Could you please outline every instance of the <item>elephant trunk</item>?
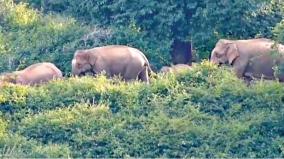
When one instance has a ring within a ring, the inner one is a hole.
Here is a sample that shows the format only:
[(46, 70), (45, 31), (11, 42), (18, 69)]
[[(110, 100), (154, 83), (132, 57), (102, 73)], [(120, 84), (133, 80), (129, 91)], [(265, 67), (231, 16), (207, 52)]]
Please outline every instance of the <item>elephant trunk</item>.
[(80, 72), (78, 71), (76, 70), (78, 69), (72, 68), (72, 72), (71, 70), (72, 75), (78, 76), (79, 74), (80, 76)]
[(217, 64), (218, 65), (219, 64), (217, 60), (215, 59), (213, 59), (211, 58), (210, 62), (214, 63), (212, 64)]
[(76, 70), (72, 68), (72, 72), (71, 70), (72, 75), (78, 75), (77, 71)]
[(212, 51), (211, 55), (210, 62), (214, 64), (217, 64), (218, 66), (219, 62), (218, 60)]

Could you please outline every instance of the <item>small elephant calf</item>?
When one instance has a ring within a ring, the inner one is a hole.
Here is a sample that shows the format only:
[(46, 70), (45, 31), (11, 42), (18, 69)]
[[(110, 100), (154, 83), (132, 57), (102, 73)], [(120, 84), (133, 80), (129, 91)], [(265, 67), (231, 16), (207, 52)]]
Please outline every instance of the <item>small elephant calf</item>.
[(13, 73), (4, 73), (0, 75), (0, 85), (1, 85), (5, 82), (17, 84), (26, 85), (35, 85), (45, 83), (51, 80), (55, 79), (59, 79), (63, 78), (62, 72), (57, 68), (54, 64), (46, 62), (42, 62), (44, 63), (40, 63), (34, 64), (24, 69), (24, 70), (12, 72)]
[(169, 72), (176, 74), (181, 72), (182, 71), (187, 70), (191, 70), (192, 68), (192, 67), (186, 64), (175, 64), (177, 65), (169, 66), (163, 66), (160, 71), (162, 73), (171, 73)]

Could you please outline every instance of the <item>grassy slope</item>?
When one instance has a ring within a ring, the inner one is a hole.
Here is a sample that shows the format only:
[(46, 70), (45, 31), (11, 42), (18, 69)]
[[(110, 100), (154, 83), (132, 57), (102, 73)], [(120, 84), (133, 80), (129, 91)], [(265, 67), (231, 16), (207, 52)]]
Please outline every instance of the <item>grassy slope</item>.
[[(283, 85), (276, 82), (260, 82), (248, 88), (228, 70), (217, 68), (205, 62), (193, 70), (177, 76), (170, 75), (166, 76), (161, 75), (148, 86), (141, 83), (126, 84), (117, 80), (107, 80), (102, 76), (98, 78), (71, 78), (38, 87), (32, 87), (8, 85), (2, 88), (0, 92), (0, 109), (1, 113), (0, 128), (0, 154), (12, 157), (136, 157), (254, 157), (283, 157), (282, 153), (284, 144), (283, 131), (283, 113), (284, 89)], [(80, 39), (88, 30), (88, 26), (82, 26), (73, 19), (69, 19), (60, 15), (44, 15), (29, 8), (25, 4), (15, 5), (8, 4), (0, 5), (0, 72), (24, 67), (32, 63), (44, 60), (52, 61), (67, 73), (70, 65), (70, 60), (75, 49), (80, 46)], [(12, 61), (6, 61), (8, 56)]]
[[(29, 87), (7, 85), (0, 93), (0, 100), (2, 116), (2, 123), (7, 126), (2, 131), (2, 138), (1, 147), (14, 146), (10, 144), (17, 140), (22, 140), (16, 146), (14, 155), (41, 156), (62, 156), (67, 155), (73, 157), (83, 156), (88, 157), (183, 157), (187, 156), (204, 157), (282, 157), (283, 137), (283, 106), (284, 90), (283, 85), (276, 82), (259, 82), (251, 87), (247, 87), (227, 70), (219, 69), (205, 62), (192, 71), (183, 73), (177, 76), (170, 75), (164, 76), (160, 75), (157, 79), (152, 79), (152, 84), (148, 86), (141, 83), (134, 83), (128, 84), (114, 80), (107, 80), (103, 76), (96, 78), (72, 78), (33, 88)], [(37, 146), (28, 146), (32, 143)]]

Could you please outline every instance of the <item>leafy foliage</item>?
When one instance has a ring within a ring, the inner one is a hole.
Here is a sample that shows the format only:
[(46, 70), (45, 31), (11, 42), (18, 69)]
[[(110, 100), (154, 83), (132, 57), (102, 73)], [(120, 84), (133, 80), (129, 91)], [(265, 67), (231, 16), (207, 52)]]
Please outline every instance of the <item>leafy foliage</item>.
[[(94, 23), (106, 27), (124, 27), (127, 33), (129, 30), (141, 32), (139, 40), (143, 38), (143, 41), (153, 41), (154, 45), (147, 45), (147, 50), (153, 50), (166, 58), (169, 54), (173, 40), (178, 39), (185, 41), (193, 41), (194, 45), (198, 52), (199, 58), (207, 58), (209, 53), (218, 38), (252, 38), (257, 36), (268, 37), (272, 36), (271, 30), (281, 19), (283, 15), (282, 9), (284, 5), (283, 1), (273, 0), (270, 1), (250, 0), (237, 1), (233, 0), (211, 1), (213, 0), (195, 1), (196, 0), (167, 1), (161, 2), (157, 0), (147, 0), (143, 1), (135, 0), (130, 2), (126, 0), (118, 0), (112, 1), (108, 0), (94, 1), (82, 0), (84, 1), (75, 1), (63, 0), (59, 2), (55, 1), (50, 1), (26, 0), (36, 7), (42, 8), (46, 11), (64, 12), (88, 23)], [(135, 30), (131, 29), (131, 26), (135, 26)], [(168, 44), (165, 48), (164, 43)], [(159, 52), (162, 48), (163, 52)]]
[(43, 15), (37, 11), (30, 8), (25, 3), (15, 4), (10, 1), (1, 2), (1, 9), (0, 13), (3, 18), (3, 23), (1, 23), (0, 32), (0, 47), (1, 51), (0, 55), (1, 59), (0, 68), (0, 72), (9, 71), (17, 69), (21, 69), (36, 62), (47, 61), (55, 63), (59, 68), (65, 72), (69, 71), (71, 63), (65, 61), (70, 61), (81, 37), (88, 31), (88, 28), (80, 26), (73, 18), (63, 17), (51, 14), (47, 15)]
[(32, 140), (28, 140), (24, 137), (20, 135), (10, 133), (8, 136), (8, 134), (3, 138), (0, 139), (0, 156), (4, 158), (28, 158), (26, 157), (35, 158), (56, 158), (69, 157), (70, 151), (70, 150), (66, 145), (62, 145), (50, 144), (44, 145)]
[(218, 68), (208, 62), (195, 66), (192, 71), (186, 71), (179, 74), (158, 75), (149, 86), (139, 82), (127, 83), (122, 82), (117, 79), (107, 79), (102, 75), (96, 78), (87, 77), (81, 78), (73, 78), (51, 82), (49, 84), (37, 87), (31, 87), (11, 85), (5, 85), (0, 93), (1, 101), (0, 103), (3, 121), (10, 121), (8, 126), (4, 132), (11, 131), (26, 140), (22, 143), (37, 142), (34, 144), (39, 146), (26, 148), (30, 155), (19, 155), (29, 157), (39, 154), (46, 156), (67, 155), (71, 157), (181, 157), (189, 156), (196, 157), (281, 157), (283, 148), (283, 118), (284, 90), (282, 84), (276, 82), (258, 81), (254, 85), (247, 87), (245, 83), (237, 78), (230, 70)]
[[(242, 1), (224, 0), (226, 1), (181, 1), (177, 2), (165, 1), (163, 4), (158, 1), (136, 1), (130, 2), (123, 0), (114, 1), (104, 0), (96, 2), (84, 0), (82, 1), (74, 1), (64, 0), (60, 1), (32, 0), (17, 1), (19, 4), (15, 4), (10, 0), (2, 2), (0, 16), (3, 21), (0, 28), (0, 41), (1, 59), (8, 59), (3, 60), (0, 71), (9, 70), (20, 69), (36, 62), (43, 61), (48, 61), (53, 62), (67, 74), (70, 70), (70, 63), (64, 61), (70, 61), (75, 50), (79, 48), (89, 48), (102, 45), (111, 44), (121, 44), (133, 46), (143, 51), (150, 60), (154, 69), (170, 63), (170, 54), (174, 40), (178, 39), (182, 41), (193, 41), (193, 45), (197, 52), (197, 59), (207, 58), (216, 41), (220, 38), (237, 38), (272, 37), (272, 28), (282, 19), (284, 2), (275, 0), (271, 1), (248, 0)], [(32, 9), (28, 4), (22, 2), (27, 2), (38, 10)], [(62, 16), (61, 13), (69, 16)]]
[(279, 40), (277, 41), (284, 43), (284, 20), (281, 21), (281, 22), (277, 24), (273, 31), (274, 31), (274, 33), (275, 37)]
[[(152, 78), (150, 85), (137, 82), (126, 83), (116, 79), (111, 80), (102, 75), (96, 77), (68, 78), (51, 82), (45, 85), (34, 87), (5, 84), (0, 89), (0, 156), (7, 158), (36, 158), (99, 157), (103, 158), (142, 157), (153, 158), (164, 157), (171, 158), (194, 157), (210, 158), (225, 157), (283, 157), (284, 145), (283, 127), (284, 117), (284, 84), (272, 81), (255, 81), (254, 85), (248, 86), (227, 68), (220, 68), (205, 61), (191, 69), (177, 75), (171, 74), (164, 75), (158, 74), (156, 78)], [(68, 77), (72, 56), (76, 49), (89, 48), (109, 44), (123, 44), (133, 46), (142, 50), (150, 60), (151, 64), (157, 68), (170, 63), (170, 53), (173, 40), (192, 41), (200, 59), (207, 57), (218, 38), (230, 38), (235, 39), (257, 37), (272, 37), (284, 43), (283, 2), (276, 0), (245, 0), (241, 1), (231, 0), (214, 1), (210, 0), (198, 1), (189, 0), (173, 1), (149, 1), (103, 0), (99, 1), (51, 0), (0, 0), (0, 72), (13, 71), (41, 61), (49, 61), (55, 63)]]

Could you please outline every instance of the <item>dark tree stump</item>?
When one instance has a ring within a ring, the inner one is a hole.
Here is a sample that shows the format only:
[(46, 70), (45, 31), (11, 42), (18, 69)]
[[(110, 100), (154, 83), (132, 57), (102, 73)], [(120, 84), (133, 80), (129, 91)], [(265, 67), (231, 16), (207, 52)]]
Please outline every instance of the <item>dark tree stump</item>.
[(171, 55), (172, 59), (172, 63), (175, 64), (186, 64), (191, 65), (192, 63), (192, 45), (190, 41), (189, 42), (185, 42), (180, 40), (174, 40), (172, 47)]

